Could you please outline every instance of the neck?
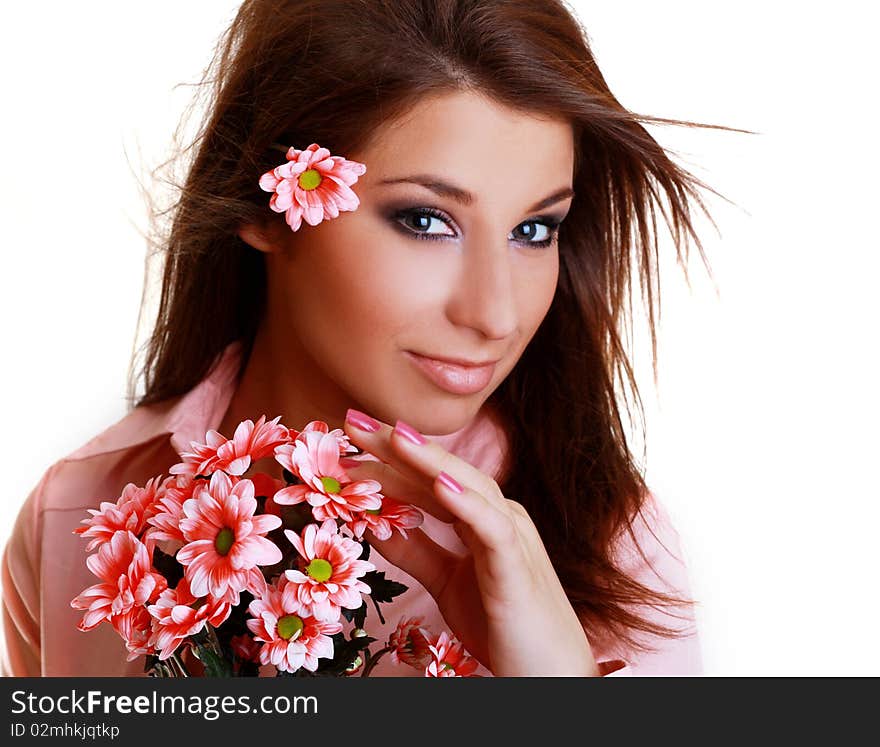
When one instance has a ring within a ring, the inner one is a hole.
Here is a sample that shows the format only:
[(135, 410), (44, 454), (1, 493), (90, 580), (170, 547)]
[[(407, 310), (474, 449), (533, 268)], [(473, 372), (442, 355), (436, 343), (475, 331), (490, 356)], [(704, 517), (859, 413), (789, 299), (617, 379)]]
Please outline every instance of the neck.
[[(282, 344), (277, 342), (269, 326), (264, 324), (259, 329), (250, 356), (224, 416), (217, 429), (224, 437), (231, 438), (238, 424), (247, 419), (256, 422), (262, 414), (269, 420), (281, 415), (280, 422), (299, 431), (311, 420), (325, 421), (331, 430), (342, 427), (347, 408), (356, 405), (318, 369), (312, 358), (288, 336)], [(281, 467), (272, 461), (272, 470), (267, 459), (265, 472), (281, 477)]]

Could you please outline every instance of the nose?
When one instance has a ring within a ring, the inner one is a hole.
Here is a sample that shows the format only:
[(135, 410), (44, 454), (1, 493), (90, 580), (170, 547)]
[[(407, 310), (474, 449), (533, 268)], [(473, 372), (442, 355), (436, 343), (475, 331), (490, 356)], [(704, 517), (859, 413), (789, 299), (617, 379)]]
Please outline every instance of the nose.
[(459, 281), (450, 301), (447, 314), (455, 324), (472, 328), (490, 339), (503, 339), (511, 336), (516, 329), (517, 316), (514, 269), (511, 262), (510, 248), (506, 238), (500, 241), (472, 234), (463, 247), (463, 257)]

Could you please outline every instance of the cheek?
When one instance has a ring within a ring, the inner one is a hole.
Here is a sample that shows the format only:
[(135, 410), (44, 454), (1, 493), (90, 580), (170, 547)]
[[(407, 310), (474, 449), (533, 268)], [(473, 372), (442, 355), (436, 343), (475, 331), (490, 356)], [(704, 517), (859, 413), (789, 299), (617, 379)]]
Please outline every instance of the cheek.
[(524, 265), (518, 276), (518, 293), (521, 324), (529, 339), (537, 329), (545, 317), (552, 303), (558, 283), (559, 267), (558, 252), (548, 249), (549, 256), (541, 259), (530, 266)]
[(315, 342), (316, 335), (346, 340), (346, 347), (362, 353), (380, 347), (387, 350), (389, 340), (398, 332), (411, 325), (427, 302), (426, 293), (437, 286), (415, 256), (410, 257), (393, 238), (383, 236), (351, 215), (352, 220), (321, 224), (321, 236), (298, 248), (300, 252), (289, 273), (292, 283), (287, 312), (295, 327), (303, 333), (303, 338)]

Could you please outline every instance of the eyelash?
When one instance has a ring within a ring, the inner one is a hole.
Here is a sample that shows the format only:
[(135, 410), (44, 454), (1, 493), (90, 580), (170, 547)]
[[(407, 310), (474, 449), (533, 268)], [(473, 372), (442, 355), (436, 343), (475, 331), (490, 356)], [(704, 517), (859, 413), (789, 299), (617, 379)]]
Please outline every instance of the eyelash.
[[(393, 215), (394, 222), (401, 226), (403, 231), (417, 240), (426, 240), (433, 241), (454, 238), (446, 234), (432, 234), (412, 229), (403, 224), (402, 219), (409, 217), (427, 217), (436, 218), (448, 224), (450, 220), (444, 213), (434, 208), (413, 208), (399, 210)], [(561, 221), (553, 217), (547, 216), (539, 216), (523, 221), (520, 225), (531, 223), (544, 224), (550, 232), (549, 238), (539, 241), (523, 241), (519, 242), (532, 248), (541, 249), (550, 247), (556, 239)]]

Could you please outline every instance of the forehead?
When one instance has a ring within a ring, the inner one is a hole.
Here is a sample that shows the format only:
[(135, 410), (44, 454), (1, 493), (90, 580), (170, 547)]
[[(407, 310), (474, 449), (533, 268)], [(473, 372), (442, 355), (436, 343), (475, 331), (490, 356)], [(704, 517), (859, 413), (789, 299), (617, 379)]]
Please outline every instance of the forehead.
[(376, 181), (412, 173), (428, 172), (448, 177), (451, 181), (469, 185), (478, 195), (500, 190), (506, 194), (517, 192), (530, 196), (570, 184), (574, 159), (573, 129), (569, 123), (511, 109), (472, 92), (455, 92), (423, 98), (403, 116), (382, 126), (364, 150), (361, 157), (368, 165), (367, 176)]

